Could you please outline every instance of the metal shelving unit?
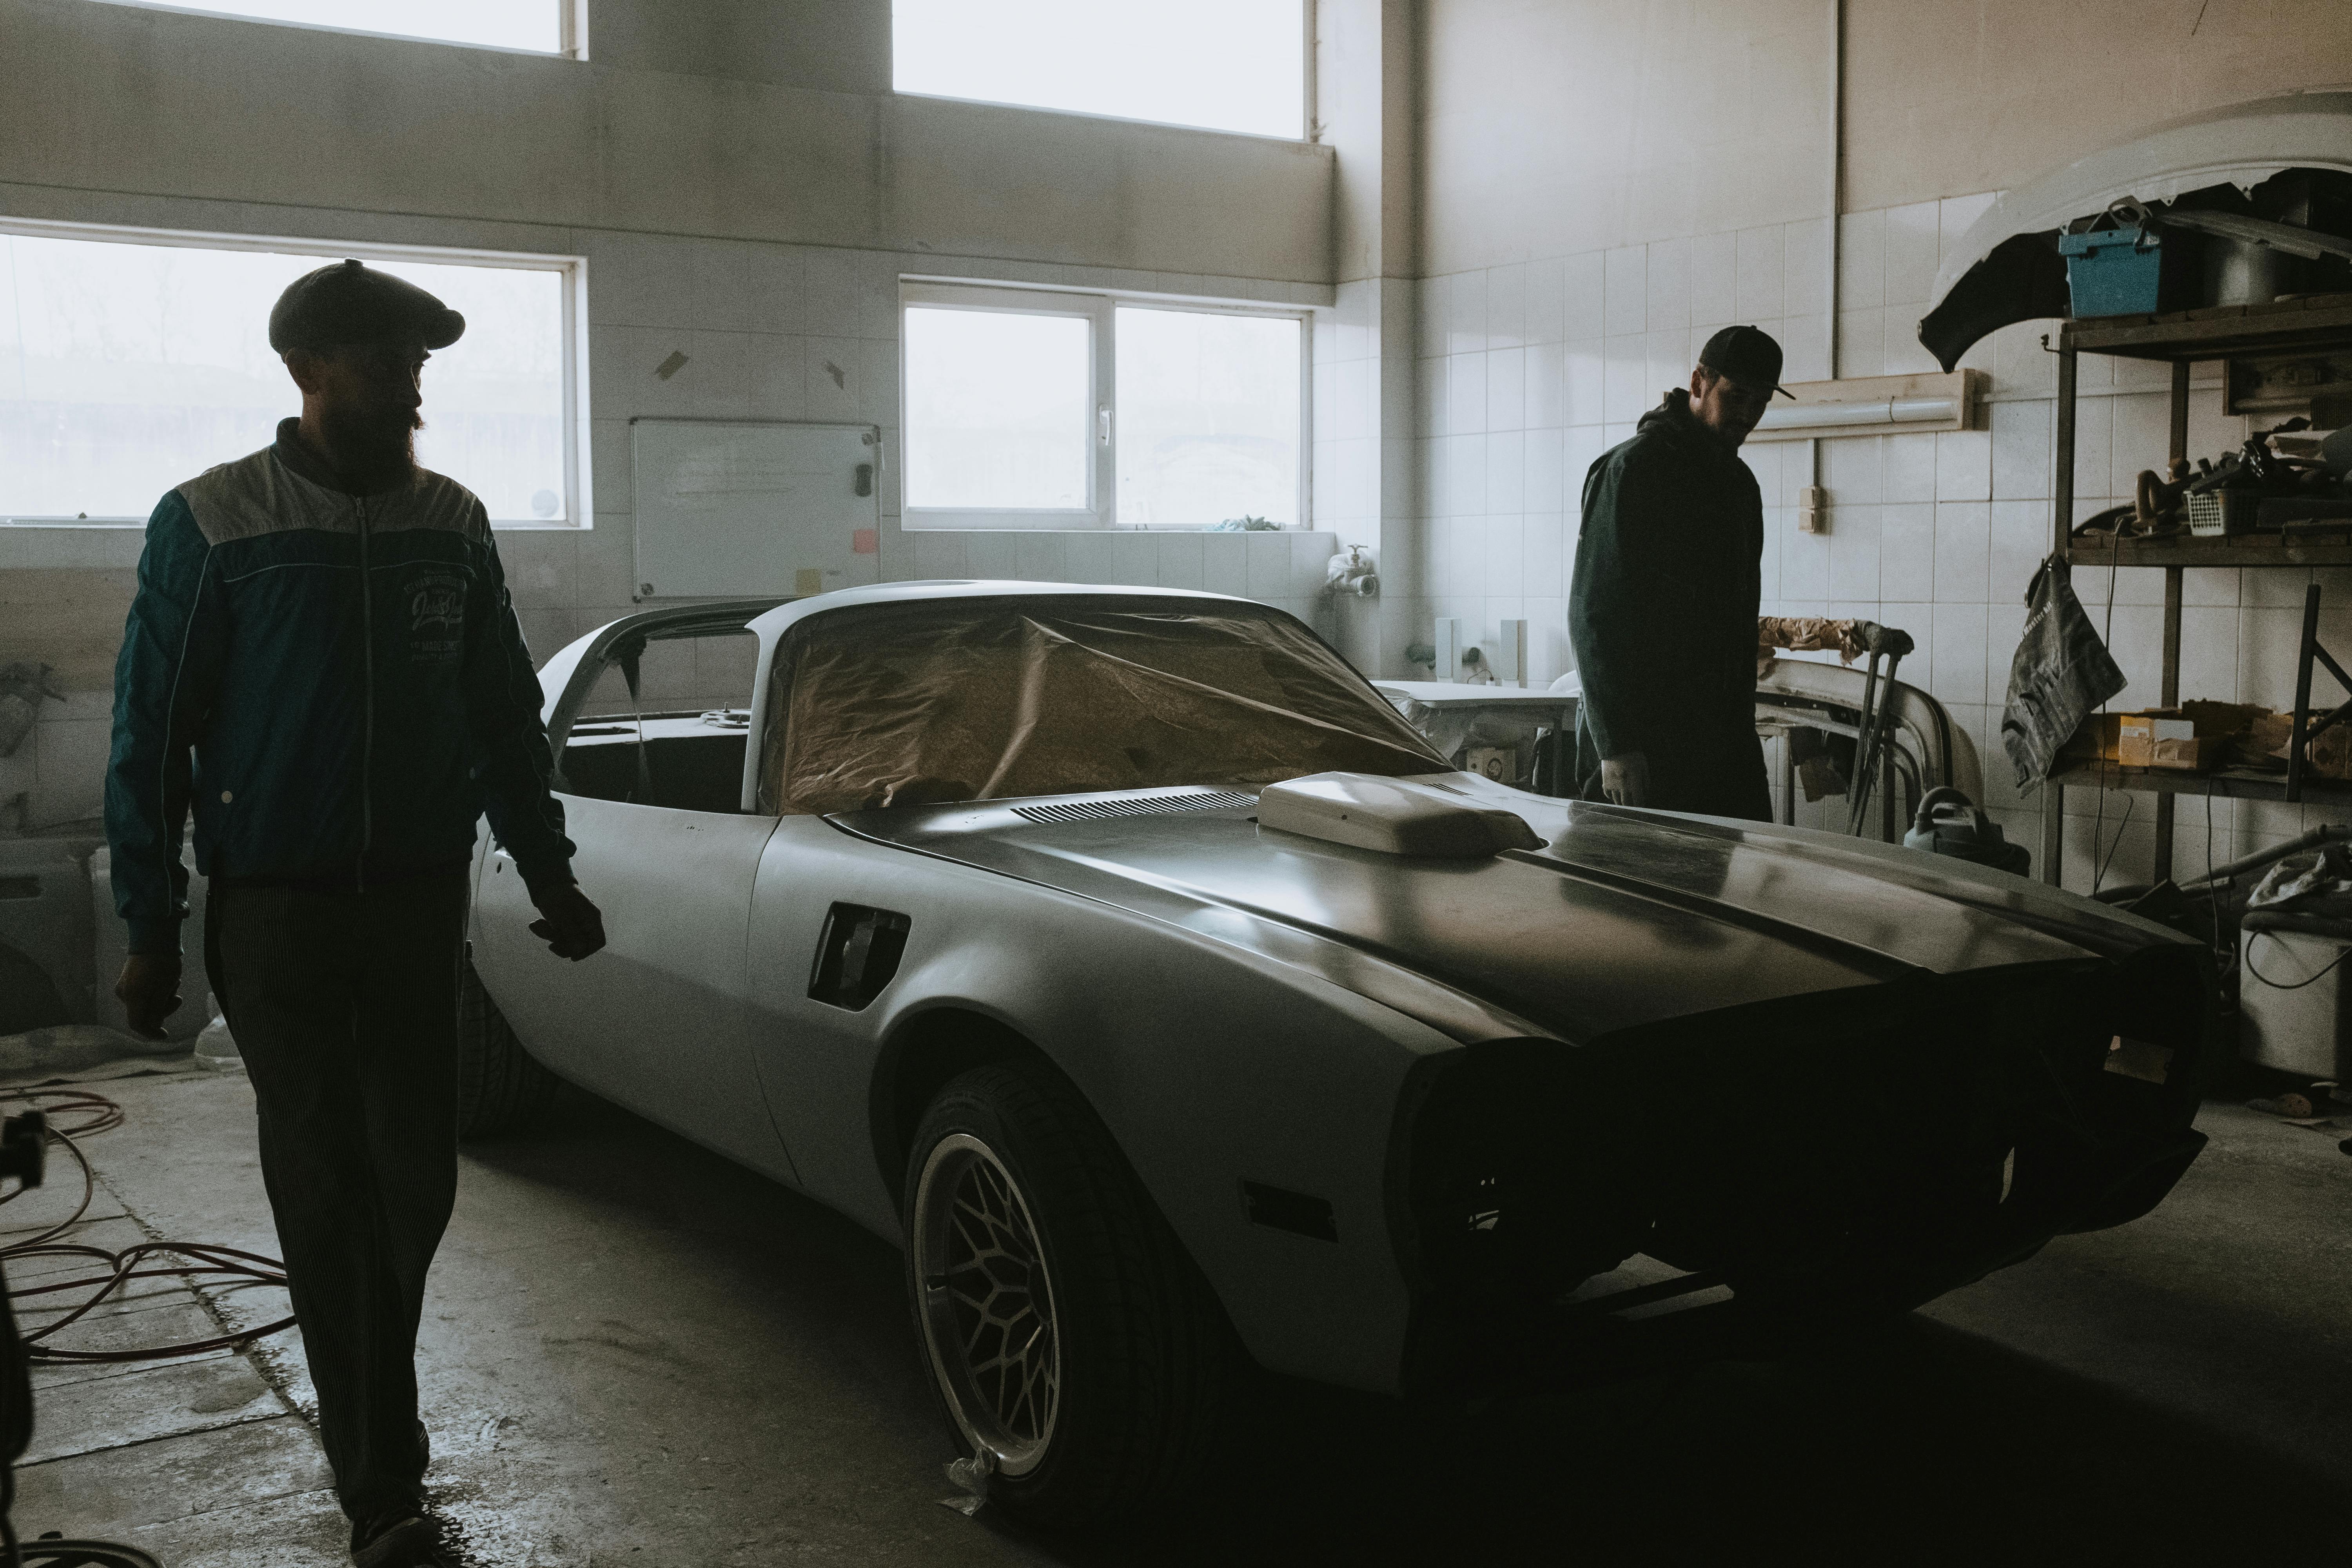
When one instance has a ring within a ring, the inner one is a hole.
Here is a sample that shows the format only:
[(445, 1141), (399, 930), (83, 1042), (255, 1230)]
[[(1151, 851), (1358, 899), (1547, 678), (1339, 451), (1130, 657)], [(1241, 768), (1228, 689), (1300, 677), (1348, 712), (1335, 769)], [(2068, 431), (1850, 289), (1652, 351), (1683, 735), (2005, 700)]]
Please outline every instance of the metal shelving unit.
[[(2059, 331), (2052, 546), (2075, 566), (2162, 567), (2166, 573), (2159, 704), (2178, 704), (2183, 571), (2191, 566), (2267, 567), (2352, 566), (2352, 528), (2286, 541), (2259, 537), (2074, 545), (2071, 540), (2074, 491), (2074, 449), (2078, 357), (2084, 352), (2170, 363), (2169, 459), (2186, 459), (2190, 368), (2199, 362), (2352, 347), (2352, 295), (2337, 294), (2249, 306), (2218, 307), (2158, 315), (2067, 321)], [(2070, 786), (2150, 792), (2157, 795), (2155, 879), (2170, 876), (2174, 802), (2179, 794), (2224, 794), (2236, 798), (2284, 799), (2284, 778), (2236, 769), (2211, 775), (2093, 765), (2062, 770), (2046, 783), (2040, 849), (2041, 876), (2053, 887), (2061, 882), (2065, 789)], [(2352, 786), (2314, 781), (2304, 787), (2307, 801), (2352, 805)]]
[[(2158, 794), (2160, 806), (2178, 795), (2283, 802), (2285, 798), (2284, 774), (2242, 768), (2224, 768), (2194, 773), (2175, 769), (2152, 769), (2079, 763), (2055, 772), (2047, 787), (2079, 787)], [(2303, 803), (2352, 806), (2352, 784), (2338, 781), (2305, 779), (2302, 786)]]

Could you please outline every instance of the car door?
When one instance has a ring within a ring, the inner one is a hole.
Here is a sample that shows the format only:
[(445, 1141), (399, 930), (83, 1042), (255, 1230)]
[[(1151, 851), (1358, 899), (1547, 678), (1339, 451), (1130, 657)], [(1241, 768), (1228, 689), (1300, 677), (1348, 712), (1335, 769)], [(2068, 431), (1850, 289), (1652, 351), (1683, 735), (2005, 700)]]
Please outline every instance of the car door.
[[(568, 746), (566, 777), (620, 778), (639, 801), (560, 791), (581, 889), (602, 910), (608, 946), (578, 963), (556, 957), (527, 928), (536, 916), (516, 866), (501, 848), (490, 849), (478, 881), (474, 961), (485, 984), (528, 1049), (560, 1075), (765, 1173), (791, 1180), (790, 1163), (767, 1113), (751, 1058), (746, 1024), (748, 920), (761, 852), (777, 824), (773, 817), (666, 804), (659, 772), (650, 791), (636, 790), (632, 770), (579, 768)], [(668, 709), (631, 721), (691, 744), (704, 718), (670, 695), (648, 689), (643, 700)], [(582, 720), (579, 745), (610, 742), (612, 726)]]
[[(896, 1225), (885, 1197), (877, 1210), (871, 1128), (864, 1112), (878, 1046), (876, 1026), (884, 1009), (871, 1004), (899, 962), (897, 950), (886, 961), (875, 954), (873, 923), (908, 921), (918, 912), (910, 878), (891, 861), (913, 862), (913, 857), (848, 836), (817, 816), (784, 816), (764, 847), (754, 892), (749, 946), (752, 958), (747, 1015), (751, 1047), (775, 1124), (804, 1190), (885, 1230)], [(826, 949), (854, 949), (865, 984), (845, 994), (825, 984)], [(909, 933), (901, 926), (881, 940), (906, 943)]]

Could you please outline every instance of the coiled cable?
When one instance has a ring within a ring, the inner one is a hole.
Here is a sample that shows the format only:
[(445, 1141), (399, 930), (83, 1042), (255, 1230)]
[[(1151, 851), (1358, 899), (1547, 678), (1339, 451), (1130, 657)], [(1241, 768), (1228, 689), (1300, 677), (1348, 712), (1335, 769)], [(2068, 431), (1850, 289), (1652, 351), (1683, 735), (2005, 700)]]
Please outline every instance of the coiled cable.
[[(26, 1240), (0, 1247), (0, 1263), (35, 1258), (80, 1258), (93, 1259), (100, 1268), (71, 1279), (7, 1289), (9, 1302), (85, 1291), (79, 1303), (58, 1305), (59, 1316), (18, 1340), (26, 1360), (58, 1363), (119, 1363), (172, 1359), (240, 1345), (293, 1325), (292, 1314), (257, 1327), (182, 1343), (110, 1351), (71, 1350), (42, 1342), (94, 1310), (134, 1280), (158, 1278), (242, 1279), (252, 1283), (284, 1286), (284, 1264), (258, 1254), (211, 1244), (146, 1242), (118, 1250), (59, 1239), (83, 1222), (96, 1194), (95, 1172), (76, 1141), (121, 1127), (127, 1116), (121, 1104), (91, 1090), (64, 1088), (0, 1089), (0, 1104), (40, 1111), (42, 1137), (71, 1156), (79, 1170), (83, 1188), (70, 1215)], [(64, 1537), (54, 1531), (27, 1542), (20, 1541), (9, 1518), (16, 1493), (13, 1464), (0, 1464), (0, 1559), (10, 1568), (163, 1568), (157, 1559), (143, 1551), (118, 1543)], [(19, 1198), (28, 1186), (23, 1184), (0, 1195), (0, 1206)], [(185, 1260), (178, 1266), (152, 1267), (152, 1260), (174, 1258)]]
[[(0, 1105), (39, 1109), (48, 1116), (47, 1139), (72, 1157), (79, 1170), (83, 1192), (71, 1215), (27, 1240), (0, 1247), (0, 1265), (37, 1258), (84, 1258), (101, 1266), (98, 1270), (66, 1280), (8, 1289), (11, 1303), (80, 1291), (87, 1294), (40, 1328), (19, 1333), (30, 1360), (66, 1363), (121, 1363), (172, 1359), (240, 1345), (294, 1325), (291, 1313), (267, 1324), (193, 1342), (110, 1351), (72, 1350), (44, 1342), (100, 1306), (134, 1280), (165, 1278), (225, 1279), (282, 1287), (287, 1283), (282, 1262), (266, 1256), (214, 1244), (148, 1241), (117, 1250), (58, 1239), (81, 1223), (95, 1195), (95, 1173), (76, 1140), (119, 1128), (126, 1118), (121, 1104), (90, 1090), (54, 1088), (0, 1090)], [(16, 1200), (26, 1189), (19, 1187), (0, 1196), (0, 1206)], [(185, 1259), (178, 1265), (155, 1266), (155, 1259)]]

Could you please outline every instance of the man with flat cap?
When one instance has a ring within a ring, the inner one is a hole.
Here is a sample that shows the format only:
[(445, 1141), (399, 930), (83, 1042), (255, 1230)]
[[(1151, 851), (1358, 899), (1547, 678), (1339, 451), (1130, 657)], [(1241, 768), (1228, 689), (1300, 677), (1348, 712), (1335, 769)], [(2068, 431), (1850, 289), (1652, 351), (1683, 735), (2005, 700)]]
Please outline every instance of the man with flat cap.
[(268, 334), (302, 395), (301, 415), (278, 425), (275, 444), (176, 487), (152, 512), (119, 665), (106, 811), (118, 910), (129, 924), (129, 958), (117, 988), (133, 1028), (153, 1037), (180, 1003), (183, 826), (193, 811), (197, 867), (210, 879), (203, 956), (255, 1089), (261, 1160), (339, 1497), (352, 1523), (352, 1561), (374, 1568), (450, 1563), (422, 1495), (429, 1447), (418, 1416), (414, 1351), (426, 1273), (455, 1201), (459, 975), (477, 822), (485, 811), (545, 919), (533, 928), (560, 956), (583, 959), (604, 944), (600, 913), (572, 881), (535, 674), (511, 607), (483, 504), (462, 486), (415, 464), (423, 364), (463, 332), (464, 319), (423, 289), (352, 260), (313, 271), (289, 285), (271, 312)]
[(1730, 326), (1710, 337), (1689, 382), (1640, 418), (1634, 437), (1603, 454), (1588, 470), (1570, 602), (1570, 627), (1581, 683), (1577, 741), (1580, 794), (1624, 805), (1757, 820), (1770, 818), (1769, 793), (1753, 720), (1763, 521), (1758, 484), (1738, 451), (1780, 387), (1782, 351), (1772, 338), (1754, 326)]

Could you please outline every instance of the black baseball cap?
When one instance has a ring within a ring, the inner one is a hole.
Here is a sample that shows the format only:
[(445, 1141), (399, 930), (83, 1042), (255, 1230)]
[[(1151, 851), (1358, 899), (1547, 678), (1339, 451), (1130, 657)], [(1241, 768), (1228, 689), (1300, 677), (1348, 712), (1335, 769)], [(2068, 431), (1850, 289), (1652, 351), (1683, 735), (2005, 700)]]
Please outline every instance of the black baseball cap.
[(391, 273), (371, 269), (354, 258), (307, 273), (288, 286), (271, 310), (268, 324), (268, 344), (281, 354), (296, 349), (320, 350), (352, 344), (417, 339), (429, 350), (439, 350), (456, 342), (466, 329), (463, 316), (430, 293)]
[(1769, 335), (1752, 324), (1723, 327), (1709, 338), (1699, 356), (1699, 364), (1746, 387), (1771, 389), (1793, 399), (1793, 395), (1779, 384), (1784, 357), (1780, 345)]

